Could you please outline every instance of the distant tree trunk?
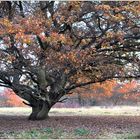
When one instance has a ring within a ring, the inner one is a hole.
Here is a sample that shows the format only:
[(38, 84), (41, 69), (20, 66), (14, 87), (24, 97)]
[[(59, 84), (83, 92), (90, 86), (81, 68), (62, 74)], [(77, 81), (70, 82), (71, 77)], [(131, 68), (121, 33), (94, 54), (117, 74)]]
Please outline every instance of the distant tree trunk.
[(78, 101), (79, 105), (82, 105), (82, 101), (80, 93), (78, 91)]
[(85, 105), (85, 101), (82, 97), (79, 91), (78, 94), (78, 102), (80, 106), (84, 106)]

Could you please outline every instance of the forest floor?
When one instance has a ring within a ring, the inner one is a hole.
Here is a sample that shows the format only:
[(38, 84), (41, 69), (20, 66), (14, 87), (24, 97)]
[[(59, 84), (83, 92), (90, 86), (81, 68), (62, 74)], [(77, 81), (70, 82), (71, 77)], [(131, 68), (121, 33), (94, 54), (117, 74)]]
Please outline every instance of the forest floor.
[(33, 138), (42, 139), (42, 138), (49, 139), (67, 139), (71, 138), (78, 139), (88, 139), (86, 138), (97, 139), (97, 138), (104, 139), (140, 139), (140, 107), (123, 106), (119, 107), (112, 107), (108, 108), (102, 107), (78, 108), (53, 108), (49, 114), (50, 118), (48, 120), (38, 121), (29, 121), (27, 118), (31, 111), (31, 108), (0, 108), (0, 138), (24, 138), (24, 139), (28, 138), (35, 139)]

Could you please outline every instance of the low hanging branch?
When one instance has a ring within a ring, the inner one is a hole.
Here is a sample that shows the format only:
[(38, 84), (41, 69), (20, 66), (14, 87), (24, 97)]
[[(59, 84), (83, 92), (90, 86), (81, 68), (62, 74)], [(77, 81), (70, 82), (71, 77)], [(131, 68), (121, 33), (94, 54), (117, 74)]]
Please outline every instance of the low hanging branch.
[(63, 99), (58, 101), (58, 102), (63, 103), (69, 98), (65, 98)]

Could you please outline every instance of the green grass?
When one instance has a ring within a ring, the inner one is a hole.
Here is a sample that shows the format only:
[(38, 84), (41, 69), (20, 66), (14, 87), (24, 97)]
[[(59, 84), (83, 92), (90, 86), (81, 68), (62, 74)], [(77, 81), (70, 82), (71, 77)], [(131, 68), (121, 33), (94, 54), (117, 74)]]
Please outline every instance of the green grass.
[(52, 128), (43, 128), (43, 131), (49, 134), (52, 134), (53, 132)]
[[(45, 128), (36, 130), (35, 129), (27, 131), (23, 131), (19, 133), (15, 132), (17, 133), (11, 132), (12, 133), (8, 133), (4, 136), (7, 138), (14, 139), (14, 138), (19, 139), (67, 139), (71, 138), (71, 139), (75, 138), (73, 139), (79, 138), (77, 139), (82, 138), (88, 138), (89, 135), (93, 133), (89, 130), (85, 128), (76, 128), (74, 129), (70, 132), (67, 131), (60, 128), (58, 129), (56, 129), (48, 127), (49, 128)], [(106, 134), (98, 136), (97, 138), (102, 139), (109, 139), (107, 138), (112, 139), (140, 139), (140, 134), (129, 133), (123, 134), (115, 134), (111, 133), (109, 134), (106, 133)]]
[(130, 134), (125, 137), (123, 138), (126, 139), (140, 139), (140, 134), (132, 134), (130, 135)]
[(86, 138), (86, 137), (90, 132), (90, 131), (83, 128), (77, 128), (71, 131), (72, 132), (67, 132), (67, 131), (60, 128), (59, 129), (49, 128), (42, 128), (44, 129), (33, 130), (35, 129), (28, 131), (24, 131), (19, 133), (15, 132), (16, 133), (9, 133), (5, 134), (5, 137), (9, 138), (26, 139), (55, 139), (70, 138)]
[(87, 135), (91, 132), (89, 130), (82, 128), (78, 128), (74, 130), (75, 135), (82, 136)]

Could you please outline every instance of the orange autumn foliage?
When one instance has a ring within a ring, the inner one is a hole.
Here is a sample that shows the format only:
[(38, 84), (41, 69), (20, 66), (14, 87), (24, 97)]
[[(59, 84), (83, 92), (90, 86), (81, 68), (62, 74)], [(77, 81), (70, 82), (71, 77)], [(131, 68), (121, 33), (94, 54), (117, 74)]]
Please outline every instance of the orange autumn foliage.
[[(114, 88), (117, 84), (118, 83), (114, 80), (109, 80), (107, 81), (102, 83), (98, 83), (82, 88), (78, 88), (80, 89), (75, 90), (75, 94), (74, 95), (75, 97), (78, 92), (80, 94), (82, 98), (88, 98), (86, 99), (90, 98), (94, 98), (98, 100), (102, 99), (107, 97), (108, 98), (112, 96), (113, 94), (113, 90)], [(71, 96), (73, 96), (72, 94)]]
[(131, 99), (130, 100), (140, 101), (140, 90), (139, 92), (140, 84), (139, 83), (133, 80), (133, 81), (126, 83), (122, 84), (118, 90), (117, 92), (120, 94), (123, 94), (123, 99), (127, 100)]
[(137, 101), (135, 102), (140, 101), (140, 93), (138, 89), (139, 89), (140, 85), (137, 81), (134, 80), (129, 82), (120, 83), (115, 80), (108, 80), (108, 81), (101, 83), (97, 83), (93, 85), (88, 86), (83, 88), (78, 88), (80, 89), (75, 90), (73, 95), (69, 95), (72, 96), (77, 96), (77, 93), (80, 94), (81, 98), (90, 99), (102, 100), (106, 99), (108, 100), (112, 98), (112, 97), (117, 99), (118, 97), (123, 100), (126, 100)]
[[(81, 98), (87, 99), (91, 99), (102, 100), (106, 99), (108, 100), (114, 96), (116, 96), (116, 94), (121, 95), (120, 97), (122, 97), (119, 99), (124, 100), (139, 101), (140, 99), (140, 91), (139, 93), (138, 89), (140, 85), (138, 82), (133, 80), (134, 81), (123, 83), (118, 83), (118, 82), (114, 80), (110, 80), (102, 83), (97, 83), (93, 85), (88, 86), (84, 88), (80, 88), (76, 90), (74, 94), (70, 95), (70, 97), (74, 97), (77, 96), (77, 93), (80, 94)], [(16, 95), (12, 90), (7, 89), (4, 91), (4, 95), (5, 95), (7, 99), (6, 104), (10, 106), (19, 107), (25, 107), (25, 106), (22, 101), (21, 98)], [(119, 87), (116, 89), (114, 88)]]
[(130, 81), (132, 82), (122, 84), (122, 85), (118, 91), (123, 94), (128, 93), (126, 92), (131, 91), (137, 87), (137, 82), (135, 81)]
[(25, 105), (22, 101), (21, 98), (16, 95), (12, 90), (6, 89), (4, 92), (5, 95), (7, 99), (6, 103), (8, 106), (19, 107), (25, 107)]

